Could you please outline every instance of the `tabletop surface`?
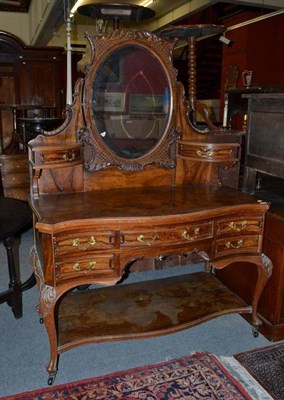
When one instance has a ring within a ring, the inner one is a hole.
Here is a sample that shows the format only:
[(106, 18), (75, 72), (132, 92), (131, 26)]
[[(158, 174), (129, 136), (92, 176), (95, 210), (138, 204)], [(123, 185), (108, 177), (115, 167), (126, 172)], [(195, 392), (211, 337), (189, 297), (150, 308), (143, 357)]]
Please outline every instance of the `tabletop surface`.
[(56, 194), (44, 195), (37, 199), (31, 199), (31, 207), (37, 216), (40, 224), (52, 225), (68, 221), (96, 220), (97, 223), (115, 220), (122, 224), (133, 219), (137, 222), (139, 218), (144, 220), (148, 218), (153, 222), (155, 218), (166, 217), (175, 217), (189, 215), (200, 217), (206, 217), (209, 213), (213, 214), (218, 210), (231, 212), (233, 208), (236, 212), (239, 207), (245, 206), (254, 211), (258, 202), (256, 197), (243, 194), (236, 189), (214, 185), (190, 185), (175, 187), (169, 186), (104, 190), (98, 190), (65, 194)]
[(0, 196), (0, 239), (1, 241), (18, 233), (28, 227), (32, 220), (32, 213), (30, 207), (27, 202), (20, 200), (12, 198), (4, 197)]

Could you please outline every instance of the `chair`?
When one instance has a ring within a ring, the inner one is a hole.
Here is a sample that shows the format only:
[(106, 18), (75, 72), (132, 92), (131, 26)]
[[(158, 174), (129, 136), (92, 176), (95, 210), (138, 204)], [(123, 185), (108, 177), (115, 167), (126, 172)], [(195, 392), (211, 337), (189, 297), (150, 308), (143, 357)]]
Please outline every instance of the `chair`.
[(27, 202), (15, 199), (0, 196), (0, 241), (2, 241), (7, 251), (7, 255), (9, 278), (9, 282), (8, 289), (0, 294), (0, 304), (7, 302), (12, 309), (15, 318), (17, 319), (21, 318), (23, 314), (22, 309), (22, 292), (34, 286), (36, 282), (34, 274), (33, 273), (26, 282), (21, 283), (19, 269), (15, 259), (15, 238), (31, 227), (32, 221), (32, 212)]

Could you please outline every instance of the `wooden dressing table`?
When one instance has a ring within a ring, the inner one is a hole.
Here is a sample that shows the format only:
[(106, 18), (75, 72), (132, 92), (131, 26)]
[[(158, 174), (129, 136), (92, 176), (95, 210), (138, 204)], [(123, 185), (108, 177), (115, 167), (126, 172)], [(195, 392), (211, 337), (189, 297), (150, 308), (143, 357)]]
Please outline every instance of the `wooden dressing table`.
[[(97, 342), (155, 336), (180, 330), (227, 313), (252, 313), (253, 331), (256, 336), (260, 321), (257, 315), (257, 305), (259, 297), (272, 269), (271, 261), (262, 253), (263, 224), (268, 204), (234, 189), (237, 185), (241, 134), (234, 131), (203, 134), (190, 124), (183, 88), (176, 78), (177, 74), (171, 59), (174, 40), (164, 40), (149, 32), (123, 30), (93, 37), (88, 36), (92, 57), (86, 61), (85, 78), (78, 81), (75, 89), (73, 105), (68, 109), (65, 122), (56, 130), (39, 135), (29, 143), (29, 156), (31, 176), (31, 193), (30, 202), (34, 215), (35, 244), (31, 253), (32, 266), (37, 279), (39, 291), (39, 313), (44, 322), (50, 342), (50, 358), (47, 368), (49, 376), (48, 383), (52, 384), (56, 374), (59, 354), (74, 347)], [(205, 272), (133, 284), (119, 285), (127, 276), (132, 264), (138, 260), (155, 259), (162, 260), (174, 255), (183, 255), (195, 252), (205, 260)], [(257, 265), (258, 274), (252, 304), (246, 304), (219, 282), (212, 272), (212, 268), (221, 269), (234, 262), (244, 260)], [(133, 96), (139, 96), (140, 109), (129, 109)], [(95, 285), (87, 290), (76, 290), (77, 286)], [(138, 130), (137, 119), (142, 124)]]

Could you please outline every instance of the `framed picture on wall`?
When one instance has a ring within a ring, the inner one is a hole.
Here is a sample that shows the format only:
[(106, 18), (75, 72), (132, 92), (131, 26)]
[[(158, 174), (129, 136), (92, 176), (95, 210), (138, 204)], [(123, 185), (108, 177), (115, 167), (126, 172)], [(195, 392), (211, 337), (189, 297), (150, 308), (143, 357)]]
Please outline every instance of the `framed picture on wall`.
[(123, 59), (120, 52), (112, 52), (106, 59), (100, 67), (97, 76), (101, 77), (100, 78), (99, 87), (104, 88), (110, 85), (119, 85), (123, 84), (124, 80), (124, 76)]
[(101, 93), (96, 93), (94, 111), (97, 112), (124, 112), (125, 108), (125, 93), (121, 92), (99, 92)]
[(139, 94), (135, 94), (130, 96), (129, 108), (129, 112), (132, 113), (140, 113), (147, 114), (145, 113), (154, 114), (158, 114), (163, 113), (163, 95), (155, 95)]

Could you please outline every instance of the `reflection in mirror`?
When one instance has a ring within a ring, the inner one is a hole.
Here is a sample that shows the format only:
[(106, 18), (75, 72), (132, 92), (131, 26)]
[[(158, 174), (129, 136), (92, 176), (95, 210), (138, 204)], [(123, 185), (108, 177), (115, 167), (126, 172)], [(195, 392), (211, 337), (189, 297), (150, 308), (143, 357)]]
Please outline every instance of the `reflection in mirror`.
[(110, 54), (98, 68), (94, 82), (92, 94), (92, 113), (98, 131), (106, 144), (117, 156), (127, 159), (135, 159), (143, 156), (153, 149), (163, 136), (166, 130), (171, 108), (170, 99), (170, 89), (166, 72), (157, 58), (153, 56), (151, 52), (142, 47), (134, 45), (121, 47)]

